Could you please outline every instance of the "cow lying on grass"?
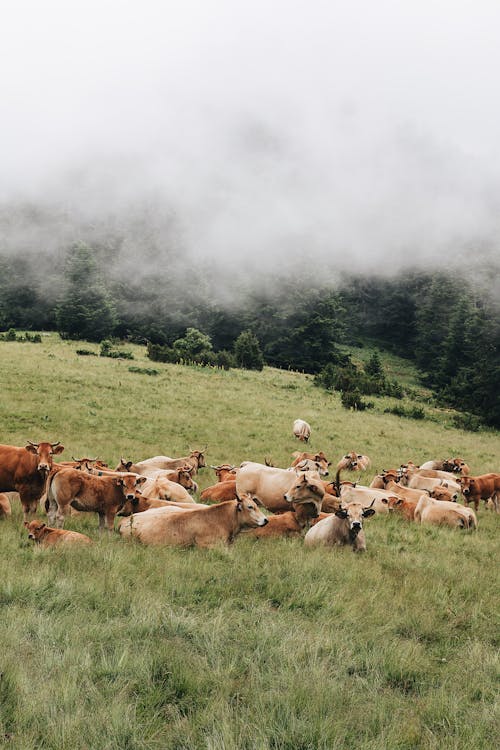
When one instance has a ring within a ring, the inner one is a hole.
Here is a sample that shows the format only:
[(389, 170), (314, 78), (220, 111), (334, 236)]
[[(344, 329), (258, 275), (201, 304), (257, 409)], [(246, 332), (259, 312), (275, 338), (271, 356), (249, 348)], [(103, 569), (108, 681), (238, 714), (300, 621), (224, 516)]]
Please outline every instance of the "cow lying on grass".
[(343, 506), (334, 513), (316, 523), (307, 533), (304, 540), (305, 546), (322, 546), (351, 545), (354, 552), (366, 551), (366, 542), (362, 523), (363, 519), (375, 514), (375, 510), (371, 507), (365, 508), (361, 503), (353, 502)]
[(426, 495), (422, 495), (415, 508), (414, 517), (416, 522), (424, 524), (444, 525), (468, 529), (477, 529), (477, 518), (473, 510), (453, 502), (442, 501), (436, 500)]
[(156, 509), (133, 515), (121, 522), (118, 530), (123, 537), (134, 537), (145, 544), (158, 545), (172, 545), (185, 547), (194, 546), (209, 548), (221, 543), (230, 544), (243, 529), (263, 526), (269, 522), (250, 496), (242, 496), (240, 500), (234, 500), (203, 508), (181, 509), (177, 511), (172, 508)]
[(11, 506), (9, 498), (6, 494), (0, 492), (0, 519), (12, 516), (11, 515)]
[(92, 540), (88, 536), (74, 531), (52, 528), (48, 526), (43, 522), (36, 520), (23, 523), (28, 531), (28, 538), (35, 541), (35, 543), (43, 547), (52, 547), (58, 545), (87, 544), (91, 544)]

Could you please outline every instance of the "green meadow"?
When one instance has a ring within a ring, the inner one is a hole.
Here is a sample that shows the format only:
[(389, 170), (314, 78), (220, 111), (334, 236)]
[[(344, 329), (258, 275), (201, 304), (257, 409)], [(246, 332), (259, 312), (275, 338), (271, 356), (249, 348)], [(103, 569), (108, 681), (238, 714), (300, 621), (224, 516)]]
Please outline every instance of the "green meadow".
[[(148, 548), (115, 535), (99, 535), (96, 515), (72, 517), (66, 526), (89, 534), (96, 543), (90, 548), (41, 550), (28, 543), (19, 502), (13, 501), (13, 518), (0, 522), (1, 581), (0, 586), (0, 746), (20, 750), (199, 750), (387, 750), (496, 748), (500, 742), (498, 536), (500, 516), (480, 506), (478, 533), (408, 524), (398, 517), (376, 516), (366, 522), (367, 553), (355, 556), (350, 548), (305, 550), (301, 540), (256, 540), (240, 535), (231, 547), (211, 550)], [(276, 466), (287, 466), (299, 445), (290, 431), (295, 417), (305, 418), (312, 426), (311, 449), (323, 450), (334, 464), (349, 449), (369, 455), (373, 464), (361, 481), (368, 484), (376, 471), (406, 462), (459, 455), (466, 459), (474, 474), (500, 470), (500, 440), (498, 431), (465, 432), (454, 428), (451, 411), (438, 409), (405, 361), (384, 357), (389, 376), (408, 385), (427, 419), (415, 421), (384, 413), (396, 400), (373, 397), (374, 409), (363, 412), (346, 411), (335, 396), (315, 387), (309, 375), (266, 368), (261, 373), (150, 363), (143, 347), (124, 346), (134, 354), (134, 361), (76, 355), (82, 344), (43, 333), (41, 344), (0, 342), (0, 442), (15, 445), (48, 439), (65, 445), (61, 460), (91, 454), (115, 466), (120, 457), (137, 461), (156, 454), (186, 455), (190, 448), (208, 448), (207, 464), (271, 459)], [(201, 489), (216, 481), (208, 467), (198, 477)], [(130, 367), (159, 370), (157, 375), (130, 371)]]

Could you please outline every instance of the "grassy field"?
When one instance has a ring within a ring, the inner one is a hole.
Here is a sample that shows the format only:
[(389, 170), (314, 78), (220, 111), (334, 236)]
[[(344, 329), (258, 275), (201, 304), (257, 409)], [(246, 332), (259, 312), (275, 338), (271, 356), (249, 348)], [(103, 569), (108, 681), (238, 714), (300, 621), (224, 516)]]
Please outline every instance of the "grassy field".
[[(481, 507), (477, 534), (405, 524), (400, 518), (376, 517), (366, 522), (367, 553), (356, 557), (349, 549), (305, 550), (301, 540), (258, 541), (240, 536), (230, 549), (200, 550), (154, 549), (98, 534), (96, 516), (72, 518), (67, 526), (87, 533), (97, 542), (91, 549), (37, 550), (28, 543), (17, 504), (11, 520), (0, 523), (2, 578), (0, 586), (0, 746), (19, 749), (84, 750), (116, 749), (299, 750), (341, 748), (384, 750), (495, 748), (500, 742), (499, 711), (498, 516)], [(27, 440), (59, 440), (67, 447), (61, 458), (94, 454), (114, 465), (120, 457), (137, 460), (160, 453), (184, 456), (190, 447), (208, 446), (208, 463), (272, 460), (285, 467), (297, 446), (290, 429), (294, 418), (301, 417), (312, 423), (312, 449), (323, 449), (333, 462), (351, 448), (372, 457), (367, 483), (376, 471), (405, 461), (461, 455), (476, 473), (500, 470), (500, 441), (498, 432), (467, 433), (452, 428), (449, 413), (425, 406), (433, 420), (413, 421), (382, 413), (389, 400), (373, 398), (375, 409), (358, 414), (341, 409), (339, 399), (315, 387), (308, 376), (266, 368), (261, 374), (156, 364), (146, 359), (144, 349), (132, 346), (135, 362), (75, 355), (79, 344), (50, 335), (40, 344), (0, 342), (0, 442), (21, 445)], [(415, 377), (403, 362), (393, 360), (391, 376), (400, 371), (410, 385)], [(158, 377), (128, 371), (130, 365), (159, 369)], [(201, 488), (214, 482), (214, 473), (206, 468), (199, 476)]]

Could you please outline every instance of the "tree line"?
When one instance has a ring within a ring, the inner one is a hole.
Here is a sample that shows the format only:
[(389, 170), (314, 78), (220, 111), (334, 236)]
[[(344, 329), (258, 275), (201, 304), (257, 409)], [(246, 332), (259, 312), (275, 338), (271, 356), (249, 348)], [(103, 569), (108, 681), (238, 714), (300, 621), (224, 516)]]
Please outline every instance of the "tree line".
[[(334, 286), (319, 282), (305, 272), (298, 278), (284, 276), (269, 289), (265, 283), (246, 285), (243, 281), (228, 280), (232, 293), (230, 303), (223, 302), (208, 268), (193, 268), (184, 278), (167, 266), (148, 276), (122, 272), (114, 266), (111, 250), (79, 243), (69, 248), (56, 264), (39, 256), (40, 270), (34, 272), (32, 259), (23, 256), (0, 259), (0, 329), (57, 330), (63, 337), (96, 341), (117, 338), (148, 345), (150, 357), (159, 361), (197, 361), (204, 364), (261, 368), (264, 364), (311, 373), (330, 383), (354, 376), (346, 347), (354, 348), (369, 343), (414, 361), (421, 373), (422, 380), (442, 403), (479, 416), (485, 424), (500, 428), (500, 309), (492, 289), (454, 273), (412, 271), (390, 278), (363, 276), (347, 276)], [(378, 379), (370, 372), (364, 382), (373, 385)], [(385, 388), (397, 395), (396, 385), (385, 383)]]

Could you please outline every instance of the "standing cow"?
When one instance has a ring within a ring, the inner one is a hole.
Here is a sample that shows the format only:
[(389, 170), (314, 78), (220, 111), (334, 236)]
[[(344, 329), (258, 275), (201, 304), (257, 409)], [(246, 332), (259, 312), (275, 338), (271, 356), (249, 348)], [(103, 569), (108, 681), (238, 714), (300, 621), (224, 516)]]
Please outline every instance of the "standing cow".
[(44, 491), (47, 477), (53, 465), (53, 456), (64, 452), (64, 447), (59, 442), (53, 443), (46, 442), (34, 443), (29, 440), (25, 447), (19, 447), (8, 445), (0, 445), (0, 492), (18, 492), (24, 512), (24, 521), (28, 520), (29, 515), (37, 512), (38, 503)]
[(296, 419), (293, 424), (293, 433), (296, 438), (303, 442), (308, 443), (311, 433), (311, 428), (309, 424), (305, 421), (301, 419)]

